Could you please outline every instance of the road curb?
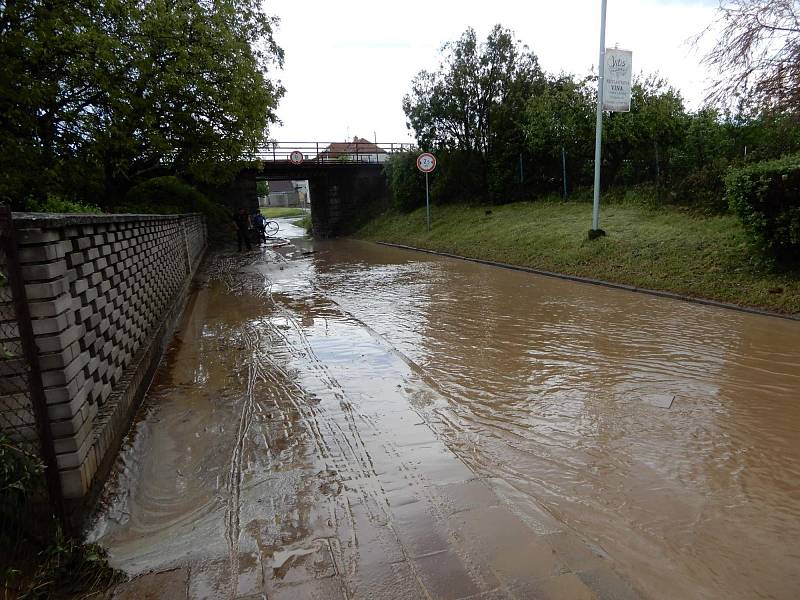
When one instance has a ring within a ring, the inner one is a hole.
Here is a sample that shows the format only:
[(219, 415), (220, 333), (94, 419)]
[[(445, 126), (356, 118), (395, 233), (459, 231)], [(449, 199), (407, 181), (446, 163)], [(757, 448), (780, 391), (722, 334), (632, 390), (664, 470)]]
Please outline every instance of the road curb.
[(407, 245), (381, 241), (375, 241), (380, 245), (446, 257), (491, 266), (549, 277), (633, 292), (698, 304), (764, 316), (773, 317), (800, 322), (800, 315), (784, 314), (772, 311), (708, 299), (683, 295), (671, 292), (656, 290), (596, 279), (542, 270), (528, 267), (469, 257)]

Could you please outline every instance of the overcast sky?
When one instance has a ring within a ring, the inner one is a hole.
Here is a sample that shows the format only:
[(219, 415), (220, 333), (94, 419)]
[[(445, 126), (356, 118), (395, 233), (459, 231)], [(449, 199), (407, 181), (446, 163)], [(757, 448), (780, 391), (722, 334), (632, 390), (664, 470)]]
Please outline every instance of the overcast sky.
[[(490, 0), (484, 1), (418, 0), (307, 0), (303, 2), (285, 1), (268, 3), (268, 11), (282, 19), (275, 38), (285, 51), (285, 68), (276, 75), (288, 89), (277, 111), (283, 124), (270, 130), (271, 137), (280, 141), (340, 141), (355, 135), (384, 142), (414, 140), (406, 125), (401, 103), (414, 75), (422, 69), (436, 69), (439, 59), (438, 51), (444, 42), (457, 38), (470, 25), (482, 40), (496, 23), (514, 30), (516, 37), (531, 48), (545, 71), (587, 74), (598, 61), (600, 0)], [(632, 50), (634, 73), (657, 71), (681, 91), (691, 109), (702, 102), (707, 74), (699, 63), (702, 55), (687, 41), (712, 23), (718, 0), (608, 0), (606, 46)]]

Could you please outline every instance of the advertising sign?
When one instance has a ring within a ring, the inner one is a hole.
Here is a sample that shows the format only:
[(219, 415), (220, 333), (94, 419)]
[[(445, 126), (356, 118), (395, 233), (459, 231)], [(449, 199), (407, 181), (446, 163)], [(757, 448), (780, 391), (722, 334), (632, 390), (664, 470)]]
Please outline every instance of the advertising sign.
[(615, 112), (629, 112), (631, 100), (632, 56), (632, 52), (627, 50), (611, 49), (605, 49), (605, 68), (603, 86), (603, 110)]

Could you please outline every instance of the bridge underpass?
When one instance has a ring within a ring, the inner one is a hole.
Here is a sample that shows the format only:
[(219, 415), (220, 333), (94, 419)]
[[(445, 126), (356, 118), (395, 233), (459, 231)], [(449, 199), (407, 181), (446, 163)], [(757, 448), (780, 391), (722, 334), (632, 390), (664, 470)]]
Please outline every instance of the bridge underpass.
[(308, 181), (314, 237), (334, 237), (351, 233), (368, 220), (386, 209), (390, 202), (390, 193), (383, 165), (392, 154), (414, 149), (409, 143), (376, 143), (357, 138), (348, 142), (273, 142), (256, 154), (257, 166), (241, 171), (233, 189), (235, 205), (257, 210), (257, 180), (275, 181), (279, 180)]

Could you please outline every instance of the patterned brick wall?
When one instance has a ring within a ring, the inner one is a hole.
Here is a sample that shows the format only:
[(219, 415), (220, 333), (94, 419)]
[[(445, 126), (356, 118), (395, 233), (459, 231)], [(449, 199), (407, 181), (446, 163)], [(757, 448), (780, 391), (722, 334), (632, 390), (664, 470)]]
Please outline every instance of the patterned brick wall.
[(206, 231), (201, 215), (139, 215), (87, 216), (14, 214), (20, 261), (41, 362), (42, 376), (64, 493), (67, 498), (81, 498), (87, 493), (102, 462), (109, 462), (108, 452), (115, 449), (127, 429), (136, 399), (136, 390), (146, 383), (183, 305), (186, 290), (206, 246)]

